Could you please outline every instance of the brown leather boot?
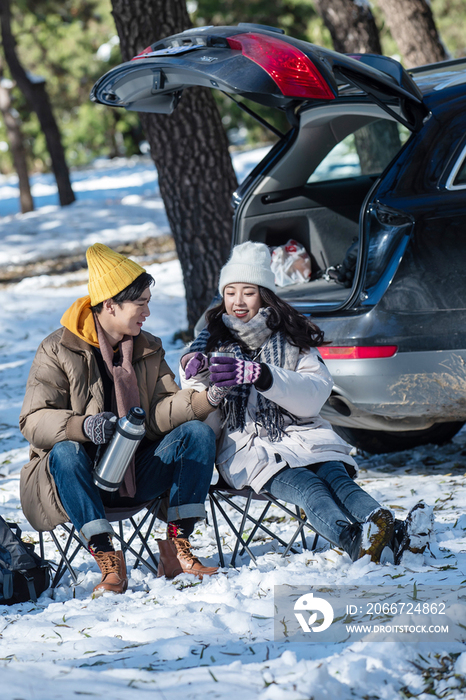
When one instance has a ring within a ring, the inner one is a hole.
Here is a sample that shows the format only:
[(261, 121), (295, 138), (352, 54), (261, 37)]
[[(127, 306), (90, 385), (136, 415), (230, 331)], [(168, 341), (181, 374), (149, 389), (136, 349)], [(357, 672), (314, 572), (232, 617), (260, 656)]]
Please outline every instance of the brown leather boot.
[(119, 594), (123, 593), (127, 590), (128, 582), (124, 557), (122, 550), (116, 551), (107, 551), (109, 552), (99, 551), (93, 555), (102, 573), (102, 577), (101, 581), (93, 590), (93, 597), (101, 595), (107, 590)]
[(206, 567), (191, 553), (191, 546), (188, 540), (184, 538), (175, 538), (177, 539), (157, 540), (159, 548), (160, 556), (157, 577), (165, 576), (169, 579), (173, 579), (178, 575), (184, 573), (193, 574), (202, 580), (204, 575), (209, 576), (217, 573), (218, 567)]

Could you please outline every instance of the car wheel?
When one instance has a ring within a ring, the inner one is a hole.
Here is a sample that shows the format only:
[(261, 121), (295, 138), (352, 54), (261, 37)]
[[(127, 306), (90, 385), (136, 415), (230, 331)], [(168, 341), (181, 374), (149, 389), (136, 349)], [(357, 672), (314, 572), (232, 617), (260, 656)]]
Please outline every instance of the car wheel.
[(435, 423), (427, 429), (414, 431), (379, 431), (351, 428), (333, 425), (335, 432), (352, 445), (369, 453), (376, 454), (406, 450), (427, 444), (442, 444), (448, 442), (457, 434), (464, 424), (464, 422)]

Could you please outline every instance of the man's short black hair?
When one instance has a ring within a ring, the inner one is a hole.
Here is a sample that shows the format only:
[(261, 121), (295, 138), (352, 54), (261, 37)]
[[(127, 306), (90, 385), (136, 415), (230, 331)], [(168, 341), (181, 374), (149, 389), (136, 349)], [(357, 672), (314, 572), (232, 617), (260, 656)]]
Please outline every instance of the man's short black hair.
[[(127, 301), (134, 301), (138, 299), (148, 287), (154, 284), (155, 282), (154, 278), (148, 272), (143, 272), (128, 286), (112, 298), (115, 303), (119, 305)], [(94, 313), (100, 314), (103, 308), (103, 301), (91, 307), (91, 308)]]

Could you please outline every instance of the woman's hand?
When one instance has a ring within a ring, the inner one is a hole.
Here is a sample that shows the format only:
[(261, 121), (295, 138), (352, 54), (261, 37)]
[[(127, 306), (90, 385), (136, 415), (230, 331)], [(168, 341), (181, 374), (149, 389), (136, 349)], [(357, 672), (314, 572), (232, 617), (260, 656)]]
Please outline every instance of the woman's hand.
[(211, 383), (217, 387), (232, 387), (236, 385), (249, 384), (254, 384), (259, 378), (261, 374), (261, 364), (253, 361), (237, 359), (232, 357), (221, 356), (212, 358), (209, 368)]
[(190, 353), (181, 358), (181, 365), (185, 372), (185, 376), (187, 380), (195, 376), (206, 369), (207, 369), (208, 365), (208, 359), (206, 355), (201, 352), (195, 353)]

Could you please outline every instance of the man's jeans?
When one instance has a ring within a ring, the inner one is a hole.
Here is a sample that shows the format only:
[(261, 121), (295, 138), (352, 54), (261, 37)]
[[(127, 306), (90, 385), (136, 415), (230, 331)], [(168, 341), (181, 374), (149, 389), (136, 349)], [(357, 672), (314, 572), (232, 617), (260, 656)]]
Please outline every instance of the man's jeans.
[(149, 447), (136, 451), (136, 493), (134, 498), (122, 497), (116, 492), (108, 492), (101, 490), (94, 484), (92, 476), (93, 464), (82, 444), (69, 441), (58, 442), (52, 449), (49, 458), (49, 468), (58, 490), (61, 502), (72, 523), (86, 541), (96, 534), (113, 531), (107, 520), (104, 507), (125, 509), (146, 503), (169, 490), (169, 505), (167, 517), (169, 521), (191, 518), (205, 518), (205, 501), (211, 481), (215, 456), (215, 435), (209, 427), (198, 421), (190, 421), (176, 428), (158, 442), (151, 443)]
[(350, 478), (343, 463), (334, 461), (321, 463), (310, 468), (306, 467), (286, 468), (276, 474), (263, 486), (263, 490), (269, 492), (276, 498), (296, 505), (304, 510), (310, 524), (315, 531), (335, 545), (339, 545), (339, 537), (343, 527), (350, 522), (363, 522), (372, 511), (381, 505)]

